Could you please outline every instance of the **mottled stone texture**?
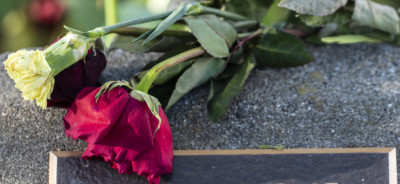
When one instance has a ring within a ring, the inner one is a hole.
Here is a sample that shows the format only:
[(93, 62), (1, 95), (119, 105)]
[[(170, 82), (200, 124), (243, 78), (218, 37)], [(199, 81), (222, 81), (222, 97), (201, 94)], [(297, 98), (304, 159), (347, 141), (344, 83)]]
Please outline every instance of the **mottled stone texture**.
[[(242, 92), (235, 98), (222, 121), (218, 123), (212, 123), (207, 119), (206, 100), (208, 92), (208, 85), (196, 89), (182, 99), (167, 112), (173, 133), (174, 149), (221, 149), (254, 148), (261, 144), (277, 145), (281, 144), (287, 148), (362, 147), (400, 147), (400, 48), (384, 44), (360, 44), (347, 46), (333, 45), (319, 47), (309, 46), (315, 58), (314, 62), (302, 67), (284, 69), (256, 68), (250, 76)], [(48, 178), (48, 151), (53, 150), (83, 150), (87, 144), (81, 141), (74, 141), (64, 135), (62, 118), (66, 112), (66, 109), (50, 108), (46, 111), (36, 107), (34, 103), (22, 100), (20, 92), (14, 88), (14, 83), (7, 75), (2, 64), (0, 71), (0, 183), (46, 183)], [(118, 50), (108, 54), (109, 63), (101, 78), (101, 82), (120, 79), (127, 80), (147, 62), (159, 55), (155, 54), (134, 55)], [(5, 60), (7, 54), (2, 54), (0, 60)]]

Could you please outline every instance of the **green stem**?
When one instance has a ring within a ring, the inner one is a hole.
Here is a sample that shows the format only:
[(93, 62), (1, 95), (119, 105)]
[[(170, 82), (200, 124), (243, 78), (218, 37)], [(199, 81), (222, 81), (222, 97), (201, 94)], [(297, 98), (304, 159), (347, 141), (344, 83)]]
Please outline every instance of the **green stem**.
[(234, 23), (233, 26), (234, 28), (238, 29), (249, 28), (253, 28), (258, 27), (259, 23), (258, 21), (252, 20), (247, 20), (243, 21), (239, 21)]
[(137, 90), (147, 93), (155, 79), (156, 79), (159, 73), (163, 70), (173, 66), (189, 59), (196, 57), (205, 53), (205, 50), (201, 47), (198, 47), (191, 49), (174, 56), (163, 61), (151, 68), (142, 79), (136, 87), (136, 91)]
[(249, 19), (241, 15), (235, 13), (224, 11), (223, 11), (219, 9), (203, 6), (202, 5), (201, 13), (204, 14), (208, 14), (206, 13), (213, 14), (218, 15), (218, 16), (233, 20), (238, 21), (248, 20)]
[(253, 32), (247, 32), (238, 34), (237, 38), (238, 37), (240, 39), (248, 38), (250, 37), (252, 38), (262, 34), (262, 33), (264, 29), (259, 29)]
[[(106, 7), (109, 6), (111, 7), (105, 9), (107, 26), (97, 28), (93, 30), (86, 32), (81, 32), (77, 30), (71, 29), (67, 29), (72, 32), (93, 38), (97, 38), (112, 32), (117, 29), (132, 25), (144, 23), (157, 20), (163, 19), (169, 16), (173, 11), (170, 11), (156, 15), (148, 17), (141, 18), (120, 22), (110, 26), (111, 22), (116, 21), (116, 0), (106, 0)], [(249, 21), (249, 19), (241, 15), (234, 13), (223, 11), (219, 9), (203, 6), (199, 3), (191, 3), (193, 4), (188, 4), (187, 8), (189, 8), (186, 15), (210, 14), (214, 14), (221, 17), (232, 20), (237, 21), (248, 21), (246, 25), (238, 25), (241, 26), (250, 26), (255, 24), (255, 21)]]
[(116, 29), (132, 25), (137, 24), (144, 23), (148, 22), (162, 19), (166, 17), (172, 13), (172, 11), (170, 11), (160, 14), (148, 17), (135, 19), (122, 22), (109, 26), (102, 27), (104, 30), (104, 34), (110, 33), (112, 31)]
[[(115, 33), (123, 35), (138, 36), (139, 36), (151, 30), (151, 28), (130, 27), (129, 27), (122, 27), (124, 28), (119, 28), (112, 31), (111, 32), (111, 33)], [(193, 36), (189, 31), (177, 30), (165, 30), (165, 31), (160, 34), (162, 35), (169, 36), (188, 37), (193, 37)]]
[(65, 41), (65, 37), (51, 45), (43, 51), (45, 58), (48, 64), (52, 70), (54, 76), (56, 75), (73, 64), (77, 62), (77, 61), (74, 57), (73, 51), (74, 49), (74, 45), (70, 43)]
[(105, 5), (104, 7), (105, 15), (105, 22), (106, 26), (116, 24), (117, 22), (117, 12), (116, 8), (117, 0), (106, 0), (104, 1)]

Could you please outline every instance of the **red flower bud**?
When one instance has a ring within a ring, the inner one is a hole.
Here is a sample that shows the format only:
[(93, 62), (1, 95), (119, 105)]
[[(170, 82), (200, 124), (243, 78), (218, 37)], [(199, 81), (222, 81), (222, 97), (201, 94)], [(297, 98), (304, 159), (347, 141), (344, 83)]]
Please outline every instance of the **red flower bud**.
[(147, 178), (150, 183), (159, 183), (161, 175), (172, 172), (173, 151), (171, 130), (166, 116), (160, 106), (159, 109), (159, 114), (161, 118), (161, 126), (153, 138), (153, 134), (157, 128), (159, 121), (152, 113), (145, 102), (141, 102), (130, 96), (128, 92), (121, 87), (117, 87), (106, 93), (100, 96), (97, 102), (95, 96), (101, 88), (86, 87), (79, 93), (67, 114), (64, 118), (65, 130), (66, 135), (74, 139), (81, 139), (89, 143), (82, 157), (83, 159), (98, 158), (102, 158), (121, 174), (126, 173), (131, 174), (135, 172)]
[(96, 86), (96, 82), (99, 77), (101, 73), (106, 67), (106, 58), (104, 54), (100, 51), (96, 49), (96, 54), (90, 50), (84, 60), (83, 59), (65, 69), (61, 72), (55, 76), (55, 82), (52, 94), (51, 95), (51, 99), (47, 101), (47, 106), (53, 106), (70, 107), (74, 99), (79, 92), (85, 87), (92, 87)]
[(56, 0), (35, 0), (30, 3), (29, 10), (30, 16), (33, 20), (34, 21), (39, 23), (46, 24), (50, 25), (55, 24), (60, 21), (64, 14), (65, 10), (64, 6), (60, 1)]

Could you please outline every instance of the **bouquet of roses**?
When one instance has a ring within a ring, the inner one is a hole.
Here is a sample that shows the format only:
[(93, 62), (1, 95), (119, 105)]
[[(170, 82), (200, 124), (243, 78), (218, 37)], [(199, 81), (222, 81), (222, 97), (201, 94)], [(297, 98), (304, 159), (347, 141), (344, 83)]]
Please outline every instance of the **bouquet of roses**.
[[(9, 55), (4, 63), (6, 70), (25, 100), (35, 100), (36, 104), (44, 109), (48, 106), (60, 106), (70, 108), (63, 121), (66, 135), (74, 139), (81, 139), (89, 143), (82, 158), (100, 158), (107, 162), (120, 173), (137, 173), (147, 178), (150, 183), (159, 183), (161, 174), (172, 173), (173, 151), (171, 130), (163, 108), (167, 109), (174, 105), (180, 98), (195, 88), (206, 83), (211, 84), (207, 103), (208, 114), (211, 121), (216, 122), (222, 118), (229, 104), (242, 89), (247, 78), (256, 65), (266, 67), (288, 67), (299, 66), (310, 62), (314, 59), (300, 38), (313, 43), (329, 43), (333, 42), (346, 43), (383, 41), (398, 44), (397, 36), (400, 32), (400, 20), (393, 7), (364, 0), (349, 2), (345, 0), (304, 0), (246, 1), (232, 0), (227, 2), (223, 1), (214, 1), (207, 6), (196, 2), (182, 4), (175, 10), (148, 17), (126, 21), (114, 25), (97, 28), (87, 32), (65, 27), (69, 32), (63, 37), (43, 50), (21, 50)], [(100, 86), (96, 85), (97, 80), (106, 65), (105, 55), (96, 46), (96, 40), (109, 33), (118, 33), (110, 48), (120, 48), (137, 53), (157, 51), (166, 53), (156, 61), (151, 62), (129, 81), (111, 81)], [(149, 29), (133, 26), (138, 24), (160, 20), (157, 26)], [(250, 4), (249, 9), (243, 8)]]

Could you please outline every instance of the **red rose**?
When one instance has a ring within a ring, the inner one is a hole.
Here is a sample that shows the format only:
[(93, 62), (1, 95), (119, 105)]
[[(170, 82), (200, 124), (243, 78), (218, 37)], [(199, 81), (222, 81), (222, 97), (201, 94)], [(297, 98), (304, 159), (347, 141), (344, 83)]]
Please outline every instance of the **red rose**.
[(64, 5), (58, 0), (34, 0), (30, 3), (29, 8), (30, 18), (34, 21), (39, 23), (51, 25), (58, 23), (64, 15), (65, 9)]
[(172, 135), (168, 121), (161, 107), (159, 107), (159, 114), (161, 118), (161, 126), (153, 138), (153, 134), (157, 128), (159, 121), (152, 113), (146, 103), (139, 101), (134, 98), (122, 87), (117, 87), (106, 93), (100, 96), (97, 102), (95, 96), (101, 88), (86, 87), (79, 93), (67, 114), (64, 118), (65, 130), (66, 135), (74, 139), (79, 138), (89, 143), (87, 148), (82, 156), (83, 159), (96, 158), (102, 158), (120, 173), (126, 173), (131, 174), (135, 172), (147, 178), (150, 183), (159, 183), (161, 175), (172, 172), (173, 149), (172, 144)]
[(90, 50), (84, 60), (83, 59), (65, 69), (57, 75), (55, 77), (55, 82), (51, 96), (51, 99), (47, 100), (47, 106), (58, 106), (65, 107), (69, 108), (74, 100), (77, 94), (85, 87), (92, 87), (96, 86), (97, 79), (98, 79), (101, 73), (105, 68), (107, 63), (105, 55), (99, 50), (96, 50), (96, 54)]

